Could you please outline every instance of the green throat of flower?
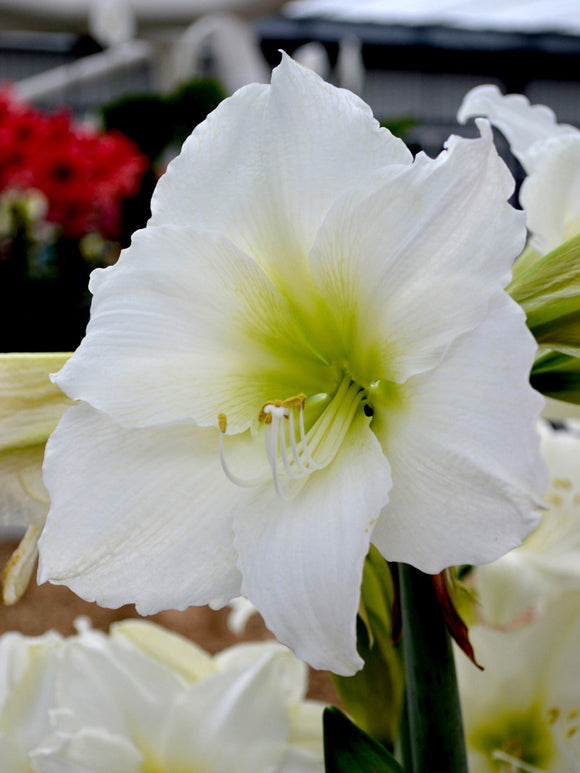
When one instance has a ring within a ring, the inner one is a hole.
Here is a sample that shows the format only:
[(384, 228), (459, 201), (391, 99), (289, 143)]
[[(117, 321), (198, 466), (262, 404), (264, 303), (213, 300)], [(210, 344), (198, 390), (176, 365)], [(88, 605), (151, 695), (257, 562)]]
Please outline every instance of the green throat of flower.
[(470, 739), (470, 744), (488, 758), (493, 766), (489, 768), (501, 773), (545, 773), (551, 769), (551, 765), (556, 749), (550, 726), (550, 715), (546, 716), (543, 710), (539, 706), (535, 705), (522, 712), (507, 712), (495, 718), (493, 723), (480, 728)]
[[(345, 374), (332, 398), (325, 394), (307, 395), (303, 393), (285, 398), (268, 401), (259, 410), (258, 420), (264, 431), (265, 452), (276, 492), (283, 499), (292, 499), (304, 482), (312, 473), (328, 466), (337, 454), (360, 407), (364, 406), (367, 415), (372, 415), (372, 409), (368, 406), (366, 391)], [(220, 443), (220, 458), (223, 469), (230, 481), (239, 486), (257, 486), (264, 482), (263, 476), (251, 479), (241, 479), (231, 471), (225, 459), (224, 438), (227, 426), (226, 414), (219, 414)], [(308, 408), (316, 417), (307, 423), (304, 416)]]

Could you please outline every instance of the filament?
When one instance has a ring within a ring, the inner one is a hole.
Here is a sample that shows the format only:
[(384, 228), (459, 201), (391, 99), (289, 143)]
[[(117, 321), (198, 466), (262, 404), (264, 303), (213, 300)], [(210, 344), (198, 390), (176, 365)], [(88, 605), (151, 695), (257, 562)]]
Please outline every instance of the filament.
[(500, 750), (497, 750), (492, 753), (492, 759), (507, 763), (510, 772), (516, 773), (518, 771), (522, 771), (525, 773), (547, 773), (544, 770), (528, 764)]
[(231, 471), (225, 459), (224, 439), (227, 423), (225, 414), (220, 414), (218, 418), (219, 432), (219, 455), (222, 468), (226, 476), (231, 482), (240, 487), (256, 487), (262, 480), (261, 478), (245, 479), (239, 477)]

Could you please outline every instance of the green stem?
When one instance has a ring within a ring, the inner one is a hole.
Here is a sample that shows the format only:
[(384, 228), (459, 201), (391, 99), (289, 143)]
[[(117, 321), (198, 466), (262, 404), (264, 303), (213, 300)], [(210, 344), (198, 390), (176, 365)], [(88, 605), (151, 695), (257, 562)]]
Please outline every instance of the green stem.
[(451, 641), (429, 576), (406, 564), (399, 564), (401, 601), (407, 693), (408, 716), (412, 762), (412, 773), (425, 773), (436, 770), (444, 770), (448, 773), (468, 773), (463, 727)]

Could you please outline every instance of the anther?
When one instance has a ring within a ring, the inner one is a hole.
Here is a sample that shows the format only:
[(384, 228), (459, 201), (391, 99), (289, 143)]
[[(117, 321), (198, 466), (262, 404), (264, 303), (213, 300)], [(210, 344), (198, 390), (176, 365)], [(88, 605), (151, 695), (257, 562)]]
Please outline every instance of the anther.
[(303, 393), (281, 400), (267, 401), (260, 409), (258, 417), (258, 421), (269, 425), (272, 421), (272, 408), (281, 408), (286, 409), (285, 416), (288, 416), (292, 408), (302, 408), (307, 398), (307, 396)]

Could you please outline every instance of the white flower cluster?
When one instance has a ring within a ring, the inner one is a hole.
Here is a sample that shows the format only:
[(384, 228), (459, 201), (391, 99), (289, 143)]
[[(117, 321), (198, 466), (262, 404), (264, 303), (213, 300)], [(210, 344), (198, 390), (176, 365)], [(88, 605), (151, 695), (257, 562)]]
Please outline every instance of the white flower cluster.
[(213, 657), (190, 642), (151, 623), (133, 620), (115, 624), (109, 635), (91, 629), (81, 619), (78, 635), (64, 638), (53, 632), (34, 639), (10, 632), (0, 638), (0, 756), (2, 773), (189, 773), (196, 770), (211, 773), (319, 773), (323, 772), (321, 704), (304, 700), (307, 668), (288, 650), (275, 642), (233, 646)]
[(544, 498), (545, 508), (540, 526), (522, 545), (491, 564), (475, 568), (471, 578), (479, 599), (480, 623), (470, 628), (470, 638), (483, 672), (477, 670), (462, 656), (456, 658), (470, 760), (470, 773), (490, 773), (503, 769), (526, 772), (577, 773), (580, 756), (580, 554), (580, 440), (572, 431), (552, 429), (548, 423), (541, 423), (542, 452), (550, 470), (551, 480)]
[[(479, 623), (469, 631), (478, 659), (486, 670), (480, 673), (460, 657), (457, 662), (469, 752), (471, 773), (491, 773), (497, 771), (576, 773), (580, 768), (580, 469), (580, 440), (569, 424), (566, 429), (555, 430), (545, 421), (540, 428), (542, 454), (548, 465), (551, 481), (544, 495), (542, 521), (536, 530), (518, 547), (491, 564), (477, 567), (471, 576), (479, 601)], [(526, 213), (531, 245), (521, 258), (524, 266), (580, 233), (580, 130), (557, 122), (554, 112), (542, 105), (531, 105), (523, 95), (502, 95), (495, 86), (479, 86), (466, 95), (458, 115), (462, 122), (473, 116), (486, 116), (505, 136), (527, 175), (520, 190), (520, 202)], [(574, 407), (551, 402), (546, 410), (548, 417), (555, 406), (559, 416), (572, 415)]]

